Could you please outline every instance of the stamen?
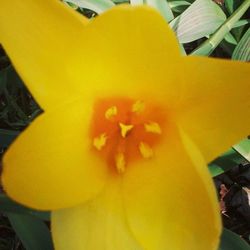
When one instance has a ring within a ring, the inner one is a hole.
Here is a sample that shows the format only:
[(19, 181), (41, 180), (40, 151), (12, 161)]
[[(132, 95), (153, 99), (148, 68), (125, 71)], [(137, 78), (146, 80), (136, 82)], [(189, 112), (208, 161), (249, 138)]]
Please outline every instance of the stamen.
[(118, 114), (117, 113), (118, 111), (116, 106), (114, 106), (110, 107), (110, 108), (106, 110), (105, 114), (105, 118), (109, 120), (114, 116)]
[[(139, 161), (153, 160), (157, 155), (157, 147), (165, 137), (167, 127), (165, 127), (168, 117), (166, 117), (167, 111), (160, 103), (154, 103), (154, 100), (149, 100), (149, 102), (143, 98), (132, 99), (127, 97), (116, 96), (97, 100), (93, 108), (93, 115), (92, 122), (90, 125), (90, 140), (93, 152), (95, 154), (103, 160), (111, 172), (116, 175), (121, 175), (130, 167), (140, 167)], [(138, 161), (138, 165), (133, 163)]]
[(142, 156), (147, 159), (152, 157), (153, 155), (153, 151), (151, 147), (147, 144), (143, 142), (140, 142), (139, 149)]
[(136, 113), (140, 113), (144, 111), (145, 107), (145, 103), (139, 100), (135, 102), (132, 107), (132, 112)]
[(121, 134), (124, 139), (126, 137), (128, 132), (135, 126), (131, 125), (128, 125), (121, 123), (119, 123), (119, 124), (121, 130)]
[(148, 132), (156, 134), (160, 134), (162, 133), (161, 128), (158, 123), (154, 122), (152, 122), (144, 124), (144, 129), (145, 127), (146, 132)]
[(100, 151), (105, 145), (107, 140), (107, 137), (105, 133), (102, 133), (99, 137), (95, 137), (93, 141), (93, 144), (96, 149)]
[(125, 163), (126, 165), (125, 160), (125, 158), (123, 153), (118, 153), (115, 158), (116, 170), (117, 168), (118, 173), (124, 173), (125, 171)]

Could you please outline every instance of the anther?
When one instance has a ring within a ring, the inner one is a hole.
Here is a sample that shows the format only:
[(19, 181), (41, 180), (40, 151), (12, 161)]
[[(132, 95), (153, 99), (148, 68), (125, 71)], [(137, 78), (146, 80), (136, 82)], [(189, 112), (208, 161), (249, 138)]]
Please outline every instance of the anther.
[(162, 133), (161, 128), (158, 123), (154, 122), (149, 122), (151, 123), (146, 123), (145, 122), (144, 127), (146, 131), (147, 132), (148, 132), (156, 134), (160, 134)]
[(105, 114), (105, 118), (109, 120), (114, 116), (118, 114), (117, 113), (118, 111), (116, 106), (114, 106), (110, 107), (110, 108), (106, 110)]
[(105, 133), (103, 133), (99, 136), (94, 138), (93, 143), (94, 147), (98, 150), (100, 151), (105, 145), (107, 140), (107, 137)]
[(157, 156), (156, 146), (160, 143), (165, 132), (165, 110), (162, 110), (162, 107), (150, 100), (150, 102), (144, 101), (144, 98), (132, 99), (125, 97), (114, 97), (97, 100), (93, 110), (93, 117), (90, 129), (90, 138), (92, 145), (91, 145), (98, 157), (102, 157), (109, 169), (117, 174), (123, 174), (127, 168), (132, 167), (134, 161), (141, 160), (151, 160)]
[(140, 152), (144, 159), (145, 158), (147, 159), (152, 157), (153, 155), (153, 151), (151, 147), (147, 144), (143, 142), (140, 142), (139, 147)]

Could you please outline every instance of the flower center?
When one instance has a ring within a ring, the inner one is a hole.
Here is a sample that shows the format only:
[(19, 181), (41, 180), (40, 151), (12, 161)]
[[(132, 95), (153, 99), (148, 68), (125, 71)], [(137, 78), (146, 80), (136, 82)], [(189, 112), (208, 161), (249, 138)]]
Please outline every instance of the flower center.
[(165, 120), (166, 115), (161, 107), (151, 103), (140, 100), (135, 100), (127, 98), (110, 98), (108, 99), (102, 99), (97, 101), (94, 107), (93, 119), (90, 132), (93, 150), (104, 159), (109, 167), (119, 173), (123, 173), (132, 162), (139, 160), (149, 160), (154, 157), (155, 147), (161, 140), (164, 132)]

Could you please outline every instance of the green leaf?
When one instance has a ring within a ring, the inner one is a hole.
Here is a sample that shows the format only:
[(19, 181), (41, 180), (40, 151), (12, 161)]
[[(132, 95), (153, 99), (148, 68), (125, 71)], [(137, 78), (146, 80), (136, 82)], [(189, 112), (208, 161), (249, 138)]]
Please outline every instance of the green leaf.
[(169, 22), (174, 19), (174, 16), (172, 11), (167, 1), (165, 0), (146, 0), (145, 3), (150, 6), (155, 8), (160, 12), (167, 22)]
[(80, 7), (78, 6), (77, 5), (70, 2), (65, 1), (69, 6), (75, 10), (76, 10)]
[(195, 55), (202, 55), (206, 56), (210, 55), (213, 51), (219, 44), (224, 38), (225, 36), (234, 26), (245, 13), (248, 9), (250, 5), (250, 0), (244, 0), (237, 10), (232, 14), (216, 32), (208, 39), (197, 48), (190, 54)]
[(2, 94), (6, 89), (8, 84), (12, 86), (16, 86), (19, 89), (24, 87), (24, 85), (22, 81), (18, 75), (13, 67), (14, 66), (8, 66), (0, 71), (0, 94)]
[(31, 209), (23, 206), (15, 202), (9, 198), (5, 195), (4, 194), (0, 194), (0, 212), (3, 213), (11, 213), (27, 215), (34, 216), (42, 220), (50, 221), (50, 213), (48, 212), (42, 212)]
[(182, 1), (182, 0), (180, 1), (170, 1), (169, 4), (170, 8), (175, 12), (182, 13), (185, 9), (191, 5), (192, 4), (187, 1)]
[(225, 6), (229, 13), (232, 14), (234, 10), (234, 0), (225, 0)]
[(217, 4), (210, 0), (197, 0), (189, 7), (179, 16), (172, 21), (170, 25), (176, 33), (180, 43), (187, 43), (209, 35), (213, 33), (226, 19), (226, 15), (224, 13)]
[(244, 157), (242, 157), (239, 153), (232, 149), (230, 149), (230, 150), (210, 163), (208, 166), (211, 176), (214, 177), (228, 171), (232, 168), (236, 166), (245, 161)]
[(16, 85), (16, 87), (22, 89), (20, 88), (24, 88), (24, 84), (19, 76), (12, 65), (6, 68), (7, 74), (7, 82), (8, 82), (12, 85)]
[(250, 246), (241, 238), (236, 234), (229, 230), (224, 228), (221, 236), (221, 240), (219, 248), (219, 250), (250, 250)]
[(226, 34), (224, 38), (228, 43), (235, 45), (237, 45), (237, 42), (233, 35), (229, 32), (229, 33)]
[(127, 0), (113, 0), (111, 1), (118, 4), (123, 3), (129, 3), (131, 1)]
[(66, 2), (74, 4), (79, 7), (89, 9), (99, 14), (107, 10), (115, 5), (111, 0), (94, 0), (96, 1), (90, 0), (66, 0)]
[(223, 39), (219, 45), (224, 51), (225, 52), (231, 57), (233, 52), (233, 49), (234, 51), (236, 45), (233, 44), (228, 42), (224, 39), (224, 41)]
[(250, 19), (243, 19), (238, 21), (233, 25), (233, 29), (236, 28), (246, 25), (250, 23)]
[(130, 4), (133, 5), (137, 5), (144, 4), (144, 1), (142, 0), (130, 0)]
[(242, 1), (243, 0), (225, 0), (225, 6), (228, 11), (230, 15), (238, 8)]
[(234, 150), (235, 150), (247, 160), (250, 161), (250, 139), (245, 139), (243, 140), (239, 143), (233, 146)]
[(7, 148), (17, 136), (19, 133), (18, 131), (14, 131), (8, 130), (0, 129), (0, 148)]
[(236, 47), (233, 53), (232, 58), (232, 59), (236, 60), (245, 61), (250, 61), (250, 28), (248, 28), (248, 29), (241, 39), (237, 46)]
[(48, 228), (45, 223), (41, 220), (31, 216), (27, 215), (15, 214), (11, 213), (7, 213), (7, 216), (9, 220), (12, 227), (13, 228), (23, 244), (26, 250), (53, 250), (53, 245), (50, 232)]
[(7, 69), (4, 69), (0, 71), (0, 95), (1, 95), (6, 87), (7, 81)]

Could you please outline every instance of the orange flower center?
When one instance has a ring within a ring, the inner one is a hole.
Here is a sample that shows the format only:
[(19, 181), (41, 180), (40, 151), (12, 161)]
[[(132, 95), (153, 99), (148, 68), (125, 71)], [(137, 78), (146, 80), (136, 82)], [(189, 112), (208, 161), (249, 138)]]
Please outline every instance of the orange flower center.
[(109, 167), (119, 173), (123, 173), (128, 165), (137, 160), (142, 159), (148, 160), (154, 157), (154, 150), (156, 145), (161, 141), (164, 131), (165, 119), (166, 115), (161, 107), (154, 104), (138, 100), (134, 100), (127, 98), (110, 98), (108, 99), (102, 99), (97, 101), (94, 107), (94, 112), (90, 132), (93, 150), (104, 159)]

